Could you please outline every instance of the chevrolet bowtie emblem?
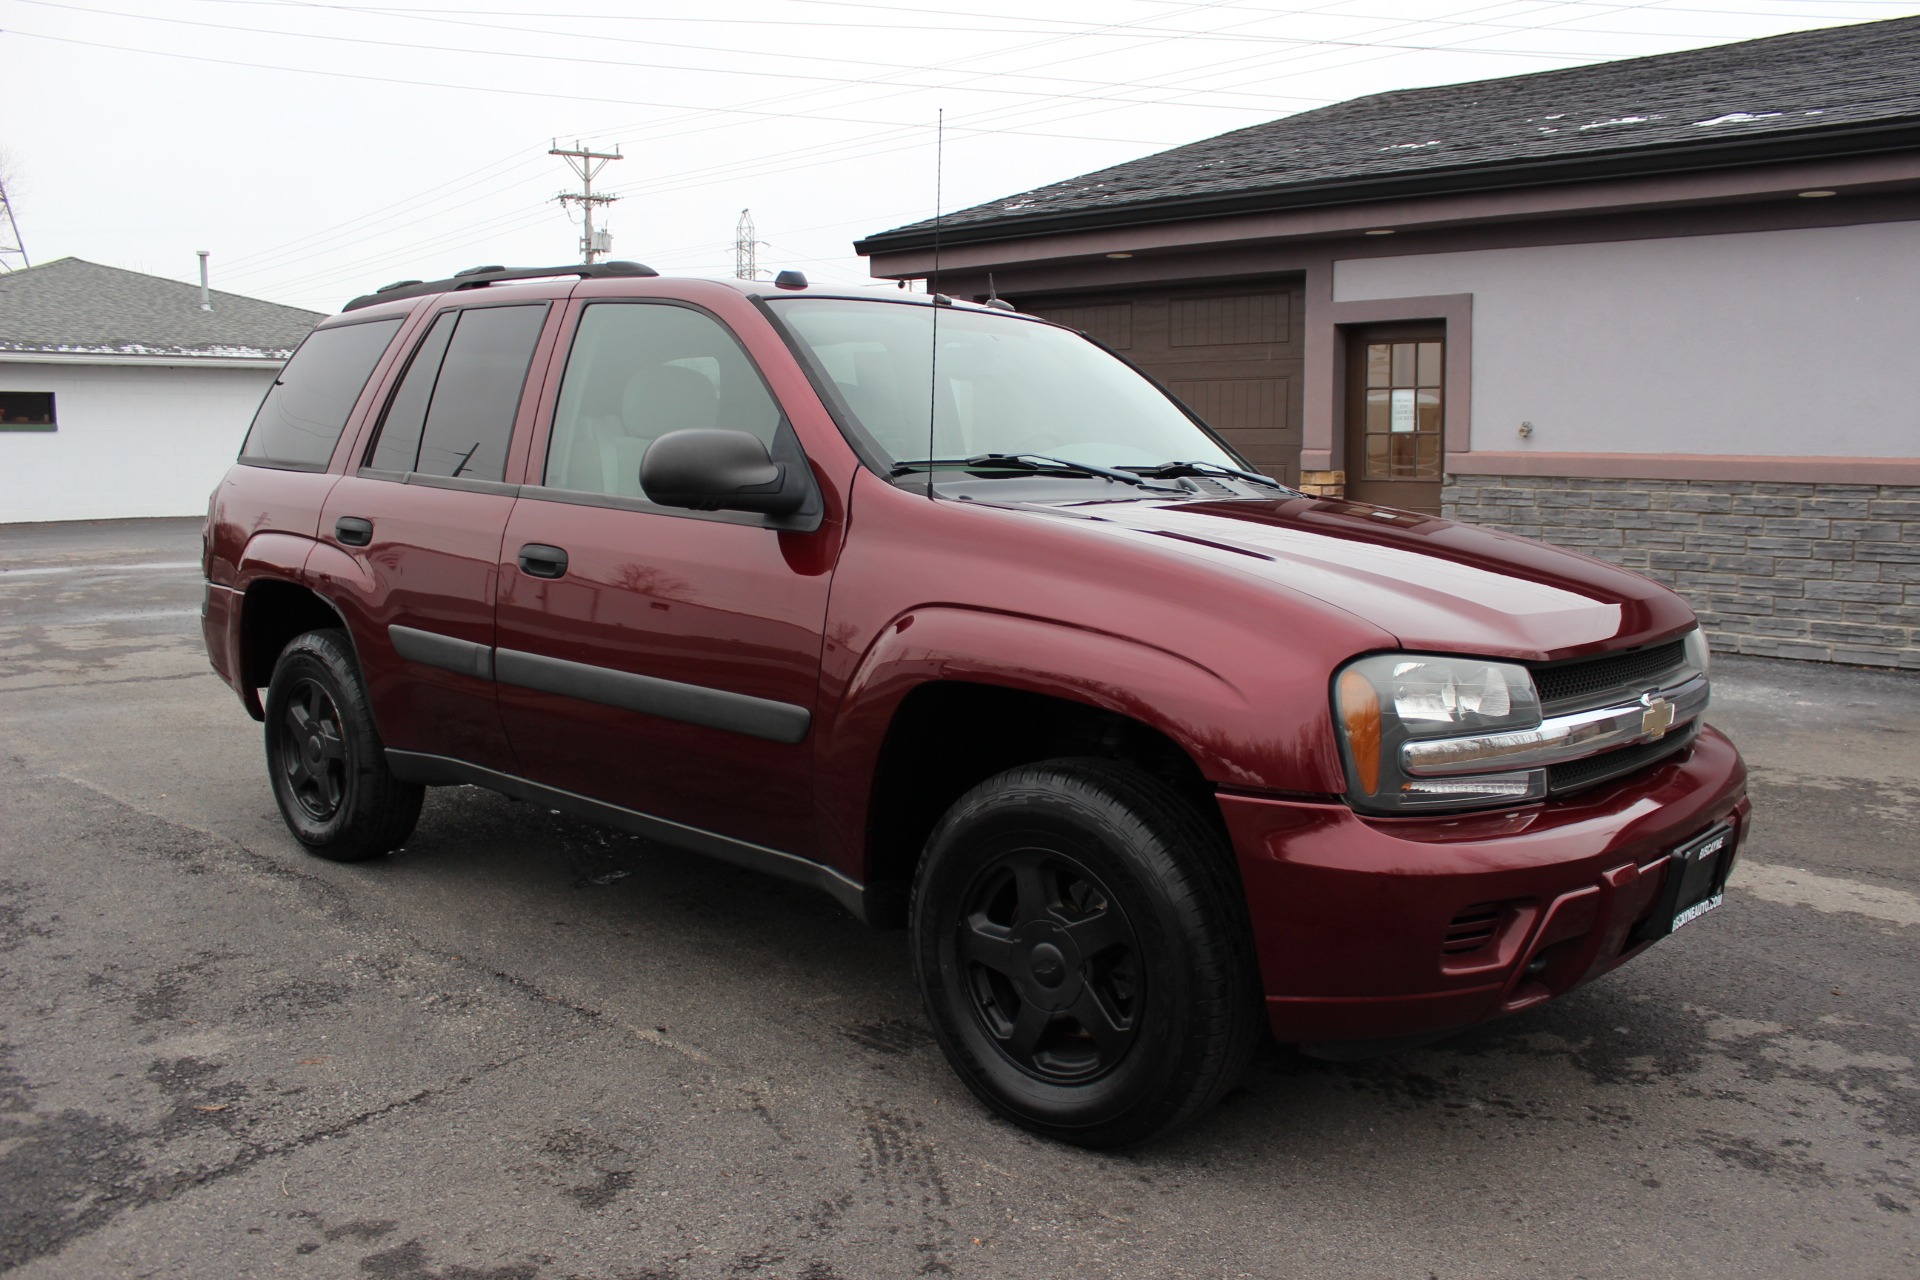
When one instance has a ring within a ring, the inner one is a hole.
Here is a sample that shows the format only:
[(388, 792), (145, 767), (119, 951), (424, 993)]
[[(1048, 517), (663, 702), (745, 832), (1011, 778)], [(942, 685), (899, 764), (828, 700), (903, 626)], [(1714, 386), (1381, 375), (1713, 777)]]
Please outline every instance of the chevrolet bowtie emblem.
[(1650, 693), (1643, 694), (1640, 700), (1644, 708), (1642, 718), (1642, 733), (1650, 737), (1661, 737), (1672, 726), (1675, 716), (1674, 703)]

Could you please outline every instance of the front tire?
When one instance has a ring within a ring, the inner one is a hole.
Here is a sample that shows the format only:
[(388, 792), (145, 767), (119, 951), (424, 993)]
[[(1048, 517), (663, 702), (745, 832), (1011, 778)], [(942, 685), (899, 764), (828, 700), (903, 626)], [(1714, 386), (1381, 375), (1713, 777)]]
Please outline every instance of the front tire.
[(424, 787), (399, 781), (390, 771), (346, 632), (330, 629), (305, 633), (290, 641), (276, 662), (265, 704), (265, 741), (269, 772), (277, 804), (290, 831), (311, 853), (336, 861), (358, 861), (381, 856), (400, 846), (414, 829), (424, 800)]
[(1225, 841), (1179, 794), (1144, 772), (1104, 760), (1067, 760), (1009, 770), (979, 785), (956, 802), (937, 826), (916, 876), (911, 923), (916, 973), (937, 1038), (960, 1077), (987, 1105), (1030, 1130), (1086, 1147), (1109, 1148), (1145, 1141), (1185, 1122), (1217, 1101), (1240, 1077), (1257, 1044), (1262, 1014), (1243, 900)]

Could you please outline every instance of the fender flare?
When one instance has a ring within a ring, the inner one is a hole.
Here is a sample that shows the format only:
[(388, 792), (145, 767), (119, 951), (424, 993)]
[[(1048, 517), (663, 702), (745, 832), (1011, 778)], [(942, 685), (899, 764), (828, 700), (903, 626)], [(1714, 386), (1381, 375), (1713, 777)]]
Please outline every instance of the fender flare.
[[(332, 593), (321, 588), (315, 574), (316, 560), (326, 567), (326, 577), (336, 582), (344, 578), (358, 585), (372, 586), (372, 578), (360, 564), (335, 547), (301, 535), (275, 531), (260, 533), (249, 539), (235, 567), (233, 588), (243, 604), (232, 612), (230, 647), (244, 665), (250, 617), (244, 601), (254, 589), (269, 582), (307, 592), (336, 617), (357, 652), (357, 644), (345, 611)], [(251, 681), (242, 679), (240, 693), (244, 706), (255, 720), (263, 719), (264, 708)]]
[(1123, 636), (1039, 617), (956, 605), (928, 605), (895, 615), (867, 648), (818, 731), (816, 767), (822, 798), (822, 821), (830, 846), (848, 851), (848, 873), (862, 879), (870, 861), (866, 825), (881, 756), (900, 705), (913, 690), (934, 682), (976, 683), (1034, 693), (1113, 712), (1152, 727), (1186, 752), (1209, 782), (1231, 786), (1259, 786), (1266, 782), (1232, 751), (1236, 740), (1220, 728), (1250, 722), (1257, 713), (1249, 698), (1227, 678), (1188, 657)]

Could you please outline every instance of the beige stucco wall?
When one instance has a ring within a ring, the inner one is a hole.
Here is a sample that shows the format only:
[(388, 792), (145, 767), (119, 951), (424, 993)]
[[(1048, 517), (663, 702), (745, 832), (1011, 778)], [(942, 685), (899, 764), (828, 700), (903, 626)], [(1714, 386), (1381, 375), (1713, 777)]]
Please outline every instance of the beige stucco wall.
[[(1334, 297), (1339, 302), (1454, 294), (1472, 294), (1472, 448), (1479, 450), (1879, 457), (1920, 457), (1920, 388), (1914, 378), (1920, 326), (1920, 221), (1386, 257), (1335, 262)], [(1532, 422), (1532, 436), (1519, 435), (1521, 422)]]

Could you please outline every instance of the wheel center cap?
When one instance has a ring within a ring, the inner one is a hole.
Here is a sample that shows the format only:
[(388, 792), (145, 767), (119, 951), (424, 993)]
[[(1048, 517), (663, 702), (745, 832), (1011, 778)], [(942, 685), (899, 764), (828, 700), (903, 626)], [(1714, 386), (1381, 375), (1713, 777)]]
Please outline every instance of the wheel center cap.
[(1067, 969), (1064, 956), (1060, 950), (1050, 943), (1041, 943), (1032, 950), (1029, 957), (1030, 969), (1036, 981), (1049, 988), (1060, 986), (1066, 977)]
[(305, 754), (309, 762), (313, 764), (318, 764), (322, 758), (323, 746), (321, 738), (316, 734), (309, 737), (305, 745)]

